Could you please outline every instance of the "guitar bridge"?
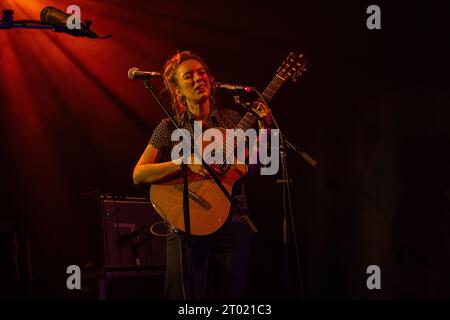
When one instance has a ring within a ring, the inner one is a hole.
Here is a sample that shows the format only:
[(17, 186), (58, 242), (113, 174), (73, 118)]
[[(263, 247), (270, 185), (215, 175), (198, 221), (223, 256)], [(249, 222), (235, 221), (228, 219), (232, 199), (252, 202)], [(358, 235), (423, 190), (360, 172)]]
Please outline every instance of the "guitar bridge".
[[(190, 200), (191, 199), (203, 208), (205, 209), (209, 209), (211, 208), (211, 204), (193, 192), (189, 190), (188, 192), (189, 196)], [(180, 191), (183, 192), (183, 185), (176, 185), (175, 188)]]

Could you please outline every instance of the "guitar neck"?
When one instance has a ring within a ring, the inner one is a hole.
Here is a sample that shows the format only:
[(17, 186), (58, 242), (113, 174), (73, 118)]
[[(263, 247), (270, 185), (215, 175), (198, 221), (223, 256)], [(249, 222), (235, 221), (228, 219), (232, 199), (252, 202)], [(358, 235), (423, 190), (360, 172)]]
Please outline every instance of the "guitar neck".
[(272, 80), (268, 86), (267, 86), (262, 94), (266, 102), (270, 102), (283, 83), (284, 83), (285, 79), (282, 78), (277, 74)]
[[(270, 102), (273, 97), (284, 82), (285, 80), (277, 74), (272, 80), (270, 83), (265, 89), (262, 94), (266, 102)], [(255, 122), (257, 119), (251, 112), (247, 112), (246, 114), (241, 120), (238, 125), (236, 129), (241, 129), (245, 131), (252, 127)]]

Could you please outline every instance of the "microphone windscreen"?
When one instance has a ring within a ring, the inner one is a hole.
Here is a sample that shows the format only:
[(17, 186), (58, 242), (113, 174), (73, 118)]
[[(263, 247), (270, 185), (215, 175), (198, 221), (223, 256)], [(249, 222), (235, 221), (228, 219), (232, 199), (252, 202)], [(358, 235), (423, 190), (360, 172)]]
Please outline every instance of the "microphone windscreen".
[(134, 67), (130, 69), (129, 68), (128, 74), (128, 78), (132, 80), (136, 79), (135, 78), (134, 72), (139, 70), (138, 68)]

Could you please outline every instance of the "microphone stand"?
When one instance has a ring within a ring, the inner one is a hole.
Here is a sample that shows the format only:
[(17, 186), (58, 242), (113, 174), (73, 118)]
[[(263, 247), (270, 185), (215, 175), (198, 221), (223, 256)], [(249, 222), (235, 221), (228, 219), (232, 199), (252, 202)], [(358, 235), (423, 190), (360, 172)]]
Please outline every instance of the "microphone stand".
[[(187, 256), (186, 263), (189, 277), (188, 280), (188, 296), (186, 298), (186, 294), (184, 291), (185, 299), (188, 297), (194, 297), (194, 280), (192, 264), (192, 249), (190, 225), (189, 199), (188, 180), (188, 167), (183, 161), (181, 165), (183, 173), (183, 182), (184, 186), (183, 191), (183, 205), (185, 229), (185, 250), (187, 253), (186, 258)], [(207, 170), (209, 174), (214, 180), (234, 208), (238, 209), (237, 205), (223, 185), (213, 169), (205, 162), (202, 155), (202, 164)], [(144, 86), (147, 91), (151, 93), (154, 98), (168, 117), (175, 127), (177, 129), (181, 129), (173, 117), (167, 110), (162, 102), (156, 94), (154, 89), (149, 82), (149, 80), (144, 80)], [(258, 231), (247, 215), (237, 210), (253, 234)]]
[[(282, 224), (283, 232), (283, 239), (285, 271), (285, 284), (289, 298), (291, 294), (291, 286), (289, 267), (289, 253), (290, 231), (291, 231), (294, 244), (297, 268), (297, 272), (299, 281), (300, 298), (304, 298), (304, 289), (301, 262), (301, 252), (300, 252), (295, 231), (294, 218), (292, 207), (290, 185), (292, 181), (289, 178), (286, 153), (286, 144), (284, 140), (283, 135), (276, 121), (272, 116), (273, 121), (275, 125), (280, 131), (280, 156), (282, 171), (282, 179), (278, 179), (276, 183), (281, 183), (283, 187), (283, 226)], [(289, 210), (289, 215), (286, 209), (286, 196)]]
[[(285, 268), (285, 286), (288, 297), (291, 295), (291, 283), (289, 275), (289, 252), (290, 232), (292, 233), (292, 237), (295, 250), (297, 270), (297, 275), (299, 280), (300, 298), (304, 298), (304, 288), (302, 272), (301, 257), (301, 247), (297, 240), (295, 229), (290, 186), (291, 181), (289, 177), (288, 170), (286, 153), (287, 147), (294, 151), (313, 167), (316, 167), (317, 161), (290, 142), (283, 136), (282, 131), (272, 113), (271, 114), (273, 123), (279, 131), (280, 141), (280, 154), (282, 173), (282, 179), (278, 179), (277, 182), (283, 184), (283, 222), (282, 226), (283, 236), (284, 260)], [(271, 127), (271, 126), (266, 120), (262, 118), (249, 106), (244, 103), (240, 103), (247, 111), (252, 113), (257, 119), (265, 123), (266, 126)], [(253, 89), (261, 100), (268, 106), (266, 100), (258, 90)], [(286, 207), (286, 199), (289, 211), (289, 213)]]

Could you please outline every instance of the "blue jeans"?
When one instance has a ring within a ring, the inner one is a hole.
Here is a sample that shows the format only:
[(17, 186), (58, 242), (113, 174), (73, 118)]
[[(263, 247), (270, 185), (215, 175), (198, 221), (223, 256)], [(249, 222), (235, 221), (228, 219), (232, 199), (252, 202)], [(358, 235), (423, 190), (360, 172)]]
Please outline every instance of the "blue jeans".
[(165, 299), (176, 300), (186, 299), (190, 300), (211, 299), (239, 299), (245, 282), (250, 253), (251, 235), (246, 225), (242, 222), (229, 219), (225, 225), (213, 234), (205, 236), (191, 236), (192, 252), (192, 276), (188, 277), (186, 266), (186, 254), (181, 254), (185, 239), (184, 232), (176, 231), (167, 240), (167, 262), (164, 295)]

